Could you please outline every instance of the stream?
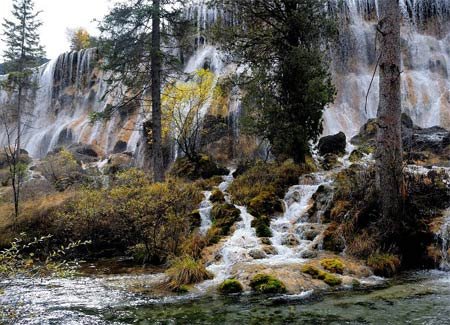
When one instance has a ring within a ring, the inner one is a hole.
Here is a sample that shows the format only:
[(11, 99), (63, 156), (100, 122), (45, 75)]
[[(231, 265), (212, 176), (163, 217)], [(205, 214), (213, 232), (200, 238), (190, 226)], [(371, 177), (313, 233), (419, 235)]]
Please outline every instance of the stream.
[(161, 298), (153, 298), (140, 293), (133, 293), (130, 289), (137, 284), (157, 280), (159, 275), (120, 275), (77, 277), (69, 279), (15, 279), (0, 284), (4, 292), (0, 296), (0, 311), (9, 312), (9, 321), (4, 320), (5, 324), (182, 324), (331, 324), (449, 324), (450, 302), (450, 274), (442, 271), (421, 271), (406, 273), (388, 283), (385, 287), (367, 291), (341, 291), (324, 295), (313, 292), (307, 292), (299, 295), (265, 296), (247, 294), (225, 297), (217, 295), (205, 296), (186, 295)]

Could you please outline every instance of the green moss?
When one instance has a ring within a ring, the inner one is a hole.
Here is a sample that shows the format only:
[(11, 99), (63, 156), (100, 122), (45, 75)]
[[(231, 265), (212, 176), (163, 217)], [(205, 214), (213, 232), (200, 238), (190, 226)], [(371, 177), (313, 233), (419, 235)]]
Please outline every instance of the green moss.
[(220, 284), (218, 288), (218, 291), (223, 294), (228, 294), (239, 293), (243, 291), (243, 287), (241, 283), (238, 280), (234, 279), (227, 279)]
[(320, 263), (323, 268), (328, 271), (334, 273), (343, 274), (344, 268), (344, 264), (340, 259), (336, 258), (330, 258), (328, 259), (322, 259)]
[(375, 274), (379, 276), (390, 277), (394, 275), (398, 270), (401, 264), (400, 260), (397, 256), (390, 254), (378, 254), (378, 253), (370, 256), (367, 261), (368, 266), (372, 268)]
[(273, 191), (263, 191), (257, 195), (257, 196), (250, 200), (249, 207), (255, 216), (267, 215), (271, 215), (276, 212), (282, 212), (283, 208), (281, 202), (277, 196)]
[(282, 293), (286, 292), (286, 288), (283, 282), (274, 277), (270, 275), (264, 274), (258, 274), (250, 281), (250, 287), (255, 291), (259, 293), (270, 294)]
[(220, 235), (229, 235), (230, 229), (236, 221), (238, 221), (240, 217), (240, 210), (231, 204), (225, 203), (223, 204), (218, 204), (214, 205), (211, 211), (211, 215), (213, 222), (216, 227), (220, 229)]
[(301, 270), (304, 273), (310, 275), (314, 278), (318, 278), (319, 275), (321, 271), (315, 267), (309, 264), (307, 264), (303, 266)]
[(327, 284), (331, 286), (336, 286), (341, 284), (342, 282), (342, 280), (338, 277), (335, 275), (329, 273), (323, 272), (323, 276), (322, 280)]
[(216, 203), (220, 203), (225, 202), (225, 198), (223, 192), (218, 189), (214, 189), (211, 194), (210, 199), (211, 202)]
[(256, 235), (259, 237), (272, 237), (272, 232), (270, 228), (267, 225), (263, 224), (259, 224), (256, 228)]
[(306, 274), (310, 275), (313, 279), (319, 279), (323, 281), (327, 284), (331, 286), (341, 285), (342, 281), (339, 277), (330, 273), (320, 270), (317, 268), (311, 265), (307, 264), (302, 267), (301, 271)]

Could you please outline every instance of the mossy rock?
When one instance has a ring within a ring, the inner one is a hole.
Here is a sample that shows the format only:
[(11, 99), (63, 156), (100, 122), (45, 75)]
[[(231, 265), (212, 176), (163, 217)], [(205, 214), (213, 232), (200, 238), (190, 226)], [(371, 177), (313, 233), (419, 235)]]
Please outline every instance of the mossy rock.
[(224, 175), (228, 174), (228, 170), (225, 168), (218, 165), (213, 161), (206, 155), (200, 155), (196, 161), (189, 160), (187, 157), (178, 158), (174, 163), (170, 172), (173, 175), (177, 177), (186, 178), (192, 180), (196, 180), (201, 178), (206, 179), (219, 175)]
[(234, 205), (226, 203), (221, 204), (215, 204), (211, 211), (211, 216), (215, 226), (220, 229), (220, 235), (228, 235), (233, 224), (240, 219), (240, 210), (235, 207)]
[(337, 223), (333, 223), (328, 226), (328, 228), (324, 231), (323, 238), (323, 249), (335, 252), (342, 252), (345, 248), (345, 243), (339, 231), (339, 226)]
[(268, 294), (286, 293), (286, 287), (284, 283), (278, 279), (273, 276), (265, 274), (257, 274), (250, 282), (250, 287), (255, 291), (259, 293)]
[(269, 226), (270, 226), (270, 218), (266, 216), (262, 216), (252, 220), (251, 226), (256, 229), (256, 235), (261, 238), (264, 237), (272, 237), (272, 232)]
[(401, 263), (400, 259), (396, 256), (391, 254), (378, 254), (378, 253), (370, 256), (367, 261), (367, 265), (373, 269), (375, 275), (386, 277), (391, 277), (396, 274), (400, 267)]
[(311, 265), (307, 264), (302, 267), (301, 271), (306, 274), (310, 275), (313, 279), (318, 279), (331, 286), (341, 285), (342, 281), (339, 277), (330, 273), (320, 270), (317, 268)]
[(264, 191), (254, 198), (250, 200), (249, 207), (253, 213), (255, 217), (263, 215), (270, 215), (276, 212), (283, 212), (283, 207), (281, 202), (275, 193), (270, 191)]
[(211, 194), (210, 199), (211, 202), (216, 203), (220, 203), (225, 202), (225, 197), (223, 193), (223, 192), (218, 189), (214, 189)]
[(201, 226), (201, 219), (200, 212), (199, 210), (195, 210), (189, 214), (189, 218), (192, 230), (193, 228), (197, 228)]
[(227, 279), (220, 284), (218, 288), (218, 291), (223, 294), (230, 294), (239, 293), (243, 291), (243, 287), (241, 283), (238, 280), (234, 279)]
[(344, 264), (340, 259), (336, 258), (330, 258), (328, 259), (324, 259), (320, 261), (321, 266), (326, 270), (333, 273), (343, 274), (344, 268)]

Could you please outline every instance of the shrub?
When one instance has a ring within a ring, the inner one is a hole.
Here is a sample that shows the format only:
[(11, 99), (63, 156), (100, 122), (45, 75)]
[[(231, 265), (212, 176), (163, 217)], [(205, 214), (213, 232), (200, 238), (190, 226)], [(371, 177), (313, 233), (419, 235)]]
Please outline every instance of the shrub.
[(210, 199), (211, 202), (216, 203), (221, 203), (225, 202), (225, 198), (223, 192), (218, 189), (214, 189), (211, 194)]
[(318, 278), (318, 277), (321, 272), (320, 270), (313, 266), (309, 264), (305, 264), (307, 265), (302, 266), (301, 272), (302, 272), (306, 274), (310, 275), (314, 278)]
[(259, 293), (270, 294), (282, 293), (286, 292), (286, 288), (283, 282), (274, 277), (270, 275), (264, 274), (258, 274), (250, 281), (250, 287), (255, 291)]
[(249, 208), (253, 215), (257, 217), (263, 215), (271, 215), (276, 212), (283, 212), (283, 207), (281, 202), (278, 198), (274, 192), (263, 191), (257, 195), (257, 196), (250, 200), (249, 204)]
[(342, 280), (338, 277), (335, 275), (325, 272), (323, 272), (320, 279), (330, 286), (336, 286), (341, 284), (342, 282)]
[(212, 278), (212, 274), (207, 271), (202, 263), (189, 256), (183, 256), (185, 257), (178, 258), (171, 262), (171, 266), (166, 272), (169, 280), (168, 285), (172, 290), (176, 290), (180, 288), (185, 285), (195, 284)]
[(243, 291), (243, 287), (241, 283), (238, 280), (234, 279), (227, 279), (220, 284), (218, 289), (220, 293), (224, 294), (228, 294), (239, 293)]
[(176, 177), (185, 178), (192, 180), (196, 180), (201, 178), (206, 179), (219, 175), (224, 175), (228, 174), (228, 170), (226, 168), (219, 166), (214, 162), (206, 155), (200, 155), (198, 161), (191, 161), (186, 157), (178, 158), (174, 163), (171, 169), (170, 174)]
[(323, 268), (328, 271), (334, 273), (343, 274), (344, 269), (344, 265), (342, 261), (340, 259), (336, 258), (331, 258), (327, 259), (323, 259), (320, 263)]
[(375, 274), (379, 276), (391, 277), (397, 272), (401, 264), (400, 260), (397, 256), (390, 254), (381, 254), (377, 253), (370, 256), (367, 261), (368, 266), (372, 268)]
[(240, 219), (240, 210), (231, 204), (225, 203), (223, 204), (218, 204), (214, 205), (211, 211), (211, 217), (215, 226), (220, 230), (220, 235), (228, 235), (233, 224)]

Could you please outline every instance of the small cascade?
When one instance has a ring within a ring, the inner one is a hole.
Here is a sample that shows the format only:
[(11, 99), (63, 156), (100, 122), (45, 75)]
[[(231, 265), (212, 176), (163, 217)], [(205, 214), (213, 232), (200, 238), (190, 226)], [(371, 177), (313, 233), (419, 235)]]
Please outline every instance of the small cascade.
[(449, 271), (450, 269), (450, 215), (450, 211), (448, 211), (445, 220), (436, 236), (441, 249), (441, 255), (442, 259), (440, 263), (440, 269), (447, 271)]
[(210, 191), (205, 191), (203, 193), (205, 197), (203, 201), (200, 204), (199, 212), (201, 219), (200, 234), (204, 235), (210, 228), (212, 224), (211, 216), (211, 212), (213, 204), (210, 200), (210, 199), (212, 192)]
[(288, 191), (284, 199), (285, 211), (283, 215), (279, 218), (272, 220), (270, 227), (273, 235), (271, 241), (278, 254), (274, 258), (279, 261), (287, 261), (291, 259), (296, 259), (305, 257), (305, 251), (312, 250), (314, 245), (314, 239), (318, 236), (312, 236), (309, 234), (314, 233), (318, 234), (322, 228), (322, 225), (308, 222), (305, 218), (306, 213), (311, 205), (311, 201), (313, 196), (321, 185), (326, 183), (324, 175), (320, 173), (316, 173), (302, 179), (299, 185), (292, 186)]

